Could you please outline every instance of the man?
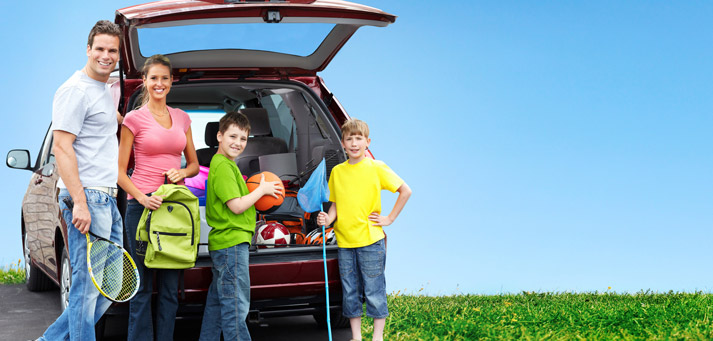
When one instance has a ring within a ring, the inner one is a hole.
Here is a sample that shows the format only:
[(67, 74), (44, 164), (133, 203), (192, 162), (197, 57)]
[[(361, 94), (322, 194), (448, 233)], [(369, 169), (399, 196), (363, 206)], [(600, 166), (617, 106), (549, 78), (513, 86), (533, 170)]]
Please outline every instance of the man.
[[(121, 32), (116, 24), (103, 20), (97, 22), (90, 32), (87, 47), (87, 62), (83, 69), (74, 73), (56, 92), (53, 103), (52, 125), (53, 135), (53, 149), (60, 178), (58, 182), (60, 207), (67, 226), (67, 238), (70, 261), (72, 266), (72, 279), (67, 308), (47, 330), (40, 340), (95, 340), (94, 325), (112, 303), (102, 296), (93, 284), (87, 269), (86, 258), (86, 233), (90, 230), (95, 234), (122, 244), (122, 221), (116, 202), (118, 167), (117, 115), (110, 89), (106, 83), (118, 60)], [(73, 211), (69, 210), (62, 200), (69, 196), (74, 203)]]

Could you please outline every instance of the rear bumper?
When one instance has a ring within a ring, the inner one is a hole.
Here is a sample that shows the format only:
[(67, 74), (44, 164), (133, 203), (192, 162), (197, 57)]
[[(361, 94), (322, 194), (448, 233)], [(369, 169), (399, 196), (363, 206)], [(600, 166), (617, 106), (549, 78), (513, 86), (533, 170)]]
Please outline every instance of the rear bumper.
[[(314, 247), (295, 250), (251, 250), (250, 263), (251, 297), (250, 320), (262, 317), (273, 317), (303, 315), (309, 315), (324, 311), (326, 302), (324, 265), (321, 250), (317, 252)], [(184, 273), (185, 298), (179, 297), (179, 316), (185, 318), (201, 318), (206, 298), (207, 292), (212, 280), (212, 264), (209, 257), (200, 257), (194, 268), (186, 269)], [(339, 275), (336, 247), (329, 246), (327, 254), (327, 269), (330, 306), (333, 309), (341, 307), (341, 283)], [(114, 304), (107, 314), (114, 315), (128, 315), (128, 304)]]

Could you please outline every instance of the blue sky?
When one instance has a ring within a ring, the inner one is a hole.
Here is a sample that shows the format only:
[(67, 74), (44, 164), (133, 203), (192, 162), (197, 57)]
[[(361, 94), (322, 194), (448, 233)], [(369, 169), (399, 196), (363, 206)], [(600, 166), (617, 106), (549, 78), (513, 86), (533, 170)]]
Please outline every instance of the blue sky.
[[(372, 151), (406, 180), (415, 192), (401, 216), (388, 230), (387, 289), (436, 295), (458, 293), (490, 294), (525, 291), (600, 291), (635, 292), (639, 290), (710, 291), (713, 286), (710, 247), (713, 241), (713, 160), (710, 151), (713, 140), (713, 4), (708, 2), (627, 1), (578, 2), (556, 1), (419, 2), (401, 1), (360, 1), (398, 16), (396, 23), (385, 28), (361, 28), (321, 75), (351, 116), (365, 120), (371, 125)], [(0, 3), (3, 77), (0, 92), (4, 109), (0, 151), (26, 147), (35, 158), (49, 123), (53, 92), (73, 72), (84, 65), (87, 32), (98, 18), (113, 20), (114, 9), (140, 3), (135, 1), (91, 2), (73, 1), (38, 5), (26, 2)], [(0, 167), (5, 182), (0, 211), (6, 217), (0, 241), (0, 264), (9, 264), (21, 257), (19, 221), (21, 201), (31, 173)], [(389, 210), (396, 196), (384, 192), (384, 211)]]

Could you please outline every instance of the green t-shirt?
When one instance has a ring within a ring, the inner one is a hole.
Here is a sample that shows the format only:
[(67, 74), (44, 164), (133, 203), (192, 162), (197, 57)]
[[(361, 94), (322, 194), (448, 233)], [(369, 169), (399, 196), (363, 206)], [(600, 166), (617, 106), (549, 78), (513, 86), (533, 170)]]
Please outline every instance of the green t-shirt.
[(241, 214), (236, 214), (231, 211), (226, 204), (229, 200), (247, 195), (249, 191), (240, 171), (234, 162), (221, 154), (215, 154), (211, 160), (206, 191), (206, 221), (212, 228), (209, 234), (209, 250), (219, 250), (243, 243), (250, 243), (255, 230), (256, 220), (256, 212), (253, 205)]

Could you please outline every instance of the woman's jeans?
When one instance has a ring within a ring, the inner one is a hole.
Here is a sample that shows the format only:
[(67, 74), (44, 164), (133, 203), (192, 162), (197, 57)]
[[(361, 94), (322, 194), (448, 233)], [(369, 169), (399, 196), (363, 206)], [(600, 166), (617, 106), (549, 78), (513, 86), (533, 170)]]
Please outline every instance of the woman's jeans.
[(136, 230), (144, 208), (135, 198), (128, 201), (125, 217), (125, 229), (130, 253), (138, 268), (140, 279), (140, 286), (136, 295), (130, 301), (129, 313), (128, 340), (154, 340), (151, 307), (154, 273), (156, 274), (158, 295), (156, 307), (156, 340), (173, 340), (176, 313), (178, 306), (178, 290), (180, 270), (166, 269), (147, 269), (144, 264), (144, 257), (136, 254)]

